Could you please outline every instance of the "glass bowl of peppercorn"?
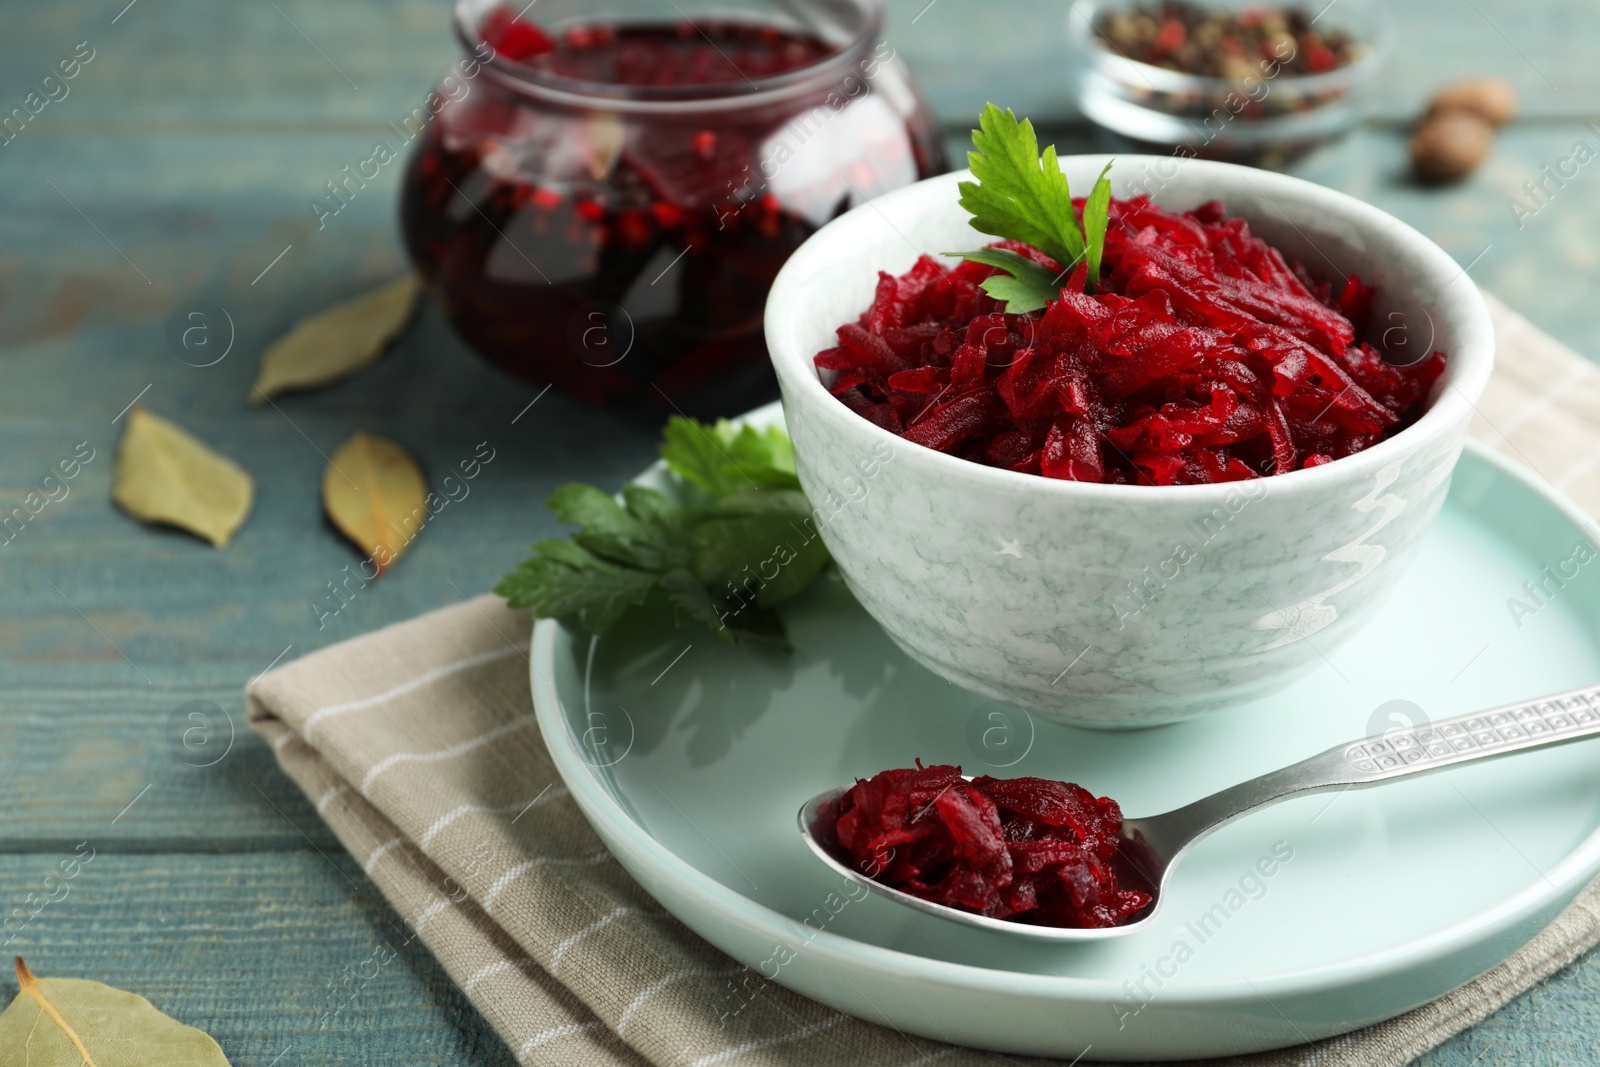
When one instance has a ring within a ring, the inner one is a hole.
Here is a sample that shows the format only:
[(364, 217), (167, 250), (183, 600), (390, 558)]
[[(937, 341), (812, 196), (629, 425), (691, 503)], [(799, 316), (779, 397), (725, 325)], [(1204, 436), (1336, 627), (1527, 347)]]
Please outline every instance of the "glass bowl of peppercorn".
[(1379, 0), (1342, 0), (1316, 8), (1249, 3), (1195, 3), (1188, 0), (1076, 0), (1068, 15), (1068, 33), (1074, 56), (1078, 106), (1087, 118), (1142, 150), (1278, 167), (1349, 130), (1362, 116), (1365, 94), (1386, 59), (1395, 36), (1392, 18)]

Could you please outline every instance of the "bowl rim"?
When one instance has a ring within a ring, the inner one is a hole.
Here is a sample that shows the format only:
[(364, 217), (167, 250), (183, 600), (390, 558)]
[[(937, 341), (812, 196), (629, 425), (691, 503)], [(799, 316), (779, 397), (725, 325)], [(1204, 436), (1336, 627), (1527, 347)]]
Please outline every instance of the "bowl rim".
[[(1082, 55), (1090, 59), (1093, 66), (1133, 76), (1155, 91), (1173, 93), (1199, 92), (1217, 94), (1236, 89), (1242, 84), (1239, 80), (1213, 76), (1191, 74), (1144, 62), (1101, 47), (1093, 42), (1094, 19), (1100, 9), (1114, 6), (1109, 0), (1073, 0), (1067, 11), (1067, 41)], [(1371, 36), (1360, 41), (1367, 48), (1355, 62), (1325, 72), (1276, 75), (1267, 80), (1310, 94), (1362, 84), (1374, 77), (1387, 61), (1393, 49), (1398, 33), (1394, 17), (1385, 5), (1367, 0), (1344, 0), (1352, 7), (1359, 3), (1362, 16), (1373, 21)]]
[[(874, 215), (897, 231), (882, 209), (944, 196), (951, 214), (960, 211), (954, 186), (972, 175), (964, 170), (928, 178), (866, 202), (823, 226), (794, 252), (774, 280), (764, 312), (767, 347), (788, 405), (805, 403), (841, 433), (856, 435), (868, 449), (879, 441), (895, 449), (895, 457), (942, 478), (958, 478), (998, 493), (1030, 492), (1054, 499), (1193, 504), (1217, 502), (1240, 491), (1240, 482), (1163, 486), (1066, 481), (984, 465), (910, 442), (854, 413), (828, 391), (814, 367), (815, 352), (805, 352), (795, 341), (800, 305), (790, 291), (803, 277), (850, 254), (849, 233)], [(1348, 195), (1303, 179), (1235, 164), (1184, 158), (1165, 198), (1182, 197), (1184, 177), (1192, 168), (1221, 177), (1226, 184), (1248, 187), (1293, 226), (1271, 194), (1348, 220), (1357, 231), (1389, 243), (1406, 243), (1443, 279), (1439, 295), (1466, 280), (1464, 304), (1447, 317), (1438, 306), (1423, 306), (1438, 321), (1452, 321), (1461, 339), (1456, 351), (1449, 352), (1441, 386), (1429, 407), (1414, 424), (1365, 450), (1310, 469), (1300, 469), (1259, 479), (1275, 493), (1315, 494), (1370, 473), (1415, 452), (1469, 420), (1492, 371), (1496, 344), (1492, 319), (1481, 293), (1454, 258), (1423, 234), (1388, 213)], [(1093, 174), (1114, 157), (1129, 174), (1137, 164), (1172, 160), (1171, 156), (1080, 154), (1059, 158), (1064, 171), (1077, 164)], [(863, 294), (863, 309), (871, 298)]]

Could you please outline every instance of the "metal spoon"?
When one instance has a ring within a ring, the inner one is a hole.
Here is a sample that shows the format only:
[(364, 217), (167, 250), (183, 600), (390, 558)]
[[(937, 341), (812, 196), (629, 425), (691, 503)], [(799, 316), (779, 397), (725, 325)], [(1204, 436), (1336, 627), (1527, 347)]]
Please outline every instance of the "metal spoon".
[(1425, 725), (1411, 730), (1397, 730), (1336, 746), (1316, 756), (1228, 788), (1186, 806), (1158, 815), (1124, 820), (1119, 858), (1123, 863), (1124, 883), (1149, 891), (1155, 900), (1133, 921), (1118, 927), (1094, 929), (1048, 927), (986, 917), (921, 899), (874, 880), (831, 855), (811, 833), (821, 806), (845, 793), (844, 788), (828, 790), (805, 803), (797, 815), (801, 832), (809, 848), (837, 873), (899, 903), (948, 920), (1029, 938), (1059, 942), (1095, 940), (1125, 935), (1148, 926), (1162, 905), (1164, 885), (1174, 866), (1190, 846), (1213, 831), (1250, 811), (1299, 795), (1372, 786), (1449, 767), (1600, 736), (1600, 687), (1591, 686)]

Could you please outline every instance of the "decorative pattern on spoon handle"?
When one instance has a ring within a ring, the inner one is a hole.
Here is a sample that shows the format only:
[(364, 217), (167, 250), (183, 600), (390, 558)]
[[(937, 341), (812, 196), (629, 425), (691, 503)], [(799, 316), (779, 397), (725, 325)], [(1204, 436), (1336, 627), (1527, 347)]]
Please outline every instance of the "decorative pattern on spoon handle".
[(1600, 736), (1600, 686), (1591, 686), (1492, 709), (1341, 744), (1307, 759), (1238, 784), (1170, 812), (1133, 821), (1161, 855), (1171, 858), (1182, 848), (1228, 822), (1259, 807), (1300, 794), (1366, 786), (1476, 760), (1489, 759), (1523, 750)]
[(1402, 730), (1394, 730), (1342, 746), (1345, 769), (1353, 782), (1376, 781), (1449, 765), (1600, 734), (1600, 687), (1593, 686)]

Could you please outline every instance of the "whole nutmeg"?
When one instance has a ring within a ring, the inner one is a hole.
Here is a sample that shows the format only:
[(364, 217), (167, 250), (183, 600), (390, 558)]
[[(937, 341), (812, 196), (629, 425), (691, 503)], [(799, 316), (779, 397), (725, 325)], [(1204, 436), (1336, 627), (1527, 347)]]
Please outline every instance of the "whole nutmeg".
[(1482, 77), (1458, 82), (1446, 86), (1434, 95), (1429, 102), (1429, 116), (1436, 115), (1451, 111), (1462, 111), (1475, 114), (1494, 127), (1502, 126), (1514, 119), (1518, 106), (1517, 93), (1504, 78)]
[(1428, 117), (1415, 132), (1410, 143), (1410, 158), (1414, 173), (1422, 182), (1439, 183), (1457, 180), (1476, 168), (1492, 149), (1493, 129), (1486, 121), (1474, 113), (1466, 111), (1444, 111)]

